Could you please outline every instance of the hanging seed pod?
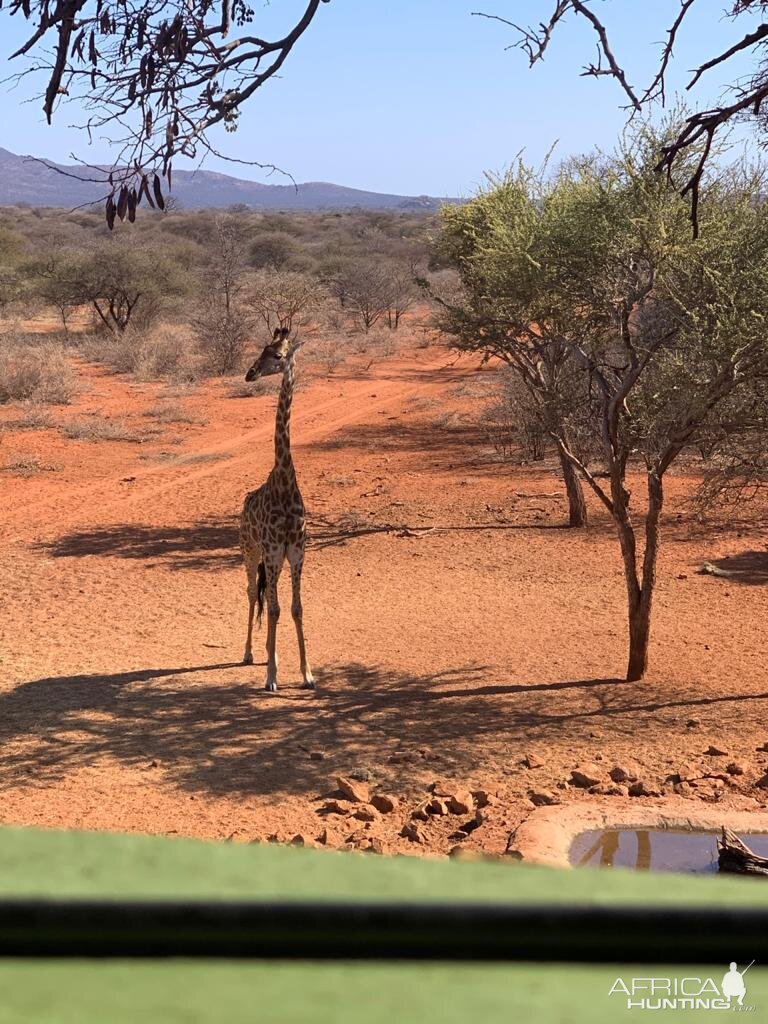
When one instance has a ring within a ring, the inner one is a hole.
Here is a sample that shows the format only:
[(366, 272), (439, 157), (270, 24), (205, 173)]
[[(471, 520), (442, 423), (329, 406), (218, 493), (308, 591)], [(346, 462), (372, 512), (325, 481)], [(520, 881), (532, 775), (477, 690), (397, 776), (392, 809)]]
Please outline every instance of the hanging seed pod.
[(107, 198), (105, 210), (107, 225), (110, 231), (113, 230), (116, 213), (116, 207), (112, 194)]
[(129, 190), (125, 184), (120, 191), (117, 203), (117, 215), (121, 222), (124, 221), (128, 208), (128, 194)]
[(165, 210), (165, 202), (162, 193), (161, 185), (159, 176), (155, 173), (153, 180), (153, 190), (156, 203), (161, 210)]
[(136, 211), (138, 203), (138, 197), (135, 188), (133, 188), (129, 191), (127, 204), (128, 208), (127, 216), (130, 223), (134, 223), (136, 218)]

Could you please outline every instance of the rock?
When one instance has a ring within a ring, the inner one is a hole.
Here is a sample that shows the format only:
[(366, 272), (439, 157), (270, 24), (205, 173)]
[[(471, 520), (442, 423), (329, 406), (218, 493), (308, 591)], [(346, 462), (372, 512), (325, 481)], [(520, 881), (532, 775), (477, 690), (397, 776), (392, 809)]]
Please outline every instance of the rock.
[(480, 811), (477, 811), (474, 817), (460, 825), (451, 838), (460, 839), (469, 835), (484, 823), (484, 817)]
[(721, 747), (711, 744), (708, 748), (704, 753), (708, 756), (727, 756), (729, 752), (725, 749)]
[(740, 776), (745, 774), (745, 769), (743, 765), (737, 762), (730, 762), (726, 767), (726, 771), (729, 775), (734, 776)]
[(348, 815), (352, 808), (352, 805), (347, 802), (334, 799), (325, 802), (318, 812), (322, 814), (329, 814)]
[(628, 795), (632, 797), (657, 797), (662, 795), (660, 789), (642, 780), (638, 780), (631, 784), (628, 789)]
[(621, 784), (637, 781), (638, 777), (637, 773), (631, 767), (618, 765), (610, 769), (609, 776), (614, 783)]
[(449, 850), (448, 856), (452, 859), (473, 862), (483, 860), (483, 855), (481, 851), (473, 850), (468, 850), (460, 845), (456, 845)]
[(535, 754), (531, 752), (527, 752), (523, 758), (523, 763), (527, 769), (534, 769), (544, 767), (544, 762)]
[(698, 574), (709, 575), (717, 577), (730, 577), (731, 573), (709, 562), (705, 562), (697, 570)]
[(363, 782), (352, 779), (348, 777), (341, 776), (337, 778), (337, 788), (343, 794), (345, 798), (353, 802), (369, 804), (370, 800), (370, 794), (368, 786)]
[(765, 773), (755, 784), (755, 787), (763, 789), (768, 789), (768, 773)]
[(764, 752), (768, 752), (768, 741), (765, 741), (764, 743), (757, 747), (757, 751)]
[(309, 756), (311, 761), (320, 761), (325, 760), (326, 756), (325, 752), (316, 750), (310, 752)]
[(428, 815), (441, 816), (448, 813), (448, 806), (445, 801), (438, 798), (433, 798), (426, 804), (425, 809)]
[(602, 783), (592, 787), (587, 791), (591, 794), (607, 796), (628, 796), (628, 786), (616, 783)]
[(413, 810), (410, 817), (414, 820), (426, 821), (429, 820), (429, 815), (426, 808), (427, 806), (426, 804), (422, 804)]
[(413, 842), (421, 844), (425, 843), (425, 835), (422, 829), (414, 822), (410, 822), (404, 826), (400, 833), (401, 837), (405, 838)]
[(529, 791), (528, 798), (534, 806), (543, 806), (556, 805), (561, 802), (559, 797), (547, 790)]
[(471, 795), (468, 791), (458, 790), (450, 795), (447, 802), (448, 808), (453, 814), (460, 815), (470, 813), (473, 808), (473, 800)]
[(599, 784), (602, 780), (602, 774), (598, 768), (594, 765), (583, 765), (578, 768), (572, 770), (570, 780), (572, 784), (580, 788), (586, 789)]
[(428, 787), (430, 791), (434, 796), (442, 798), (449, 798), (456, 790), (456, 784), (443, 780), (437, 780)]
[(686, 728), (690, 729), (694, 729), (699, 727), (701, 723), (699, 719), (691, 718), (686, 723)]
[(302, 834), (295, 834), (290, 841), (291, 845), (299, 846), (303, 846), (307, 845), (307, 841)]
[(380, 816), (379, 812), (371, 805), (365, 805), (358, 808), (352, 813), (352, 817), (358, 820), (370, 822), (379, 818)]
[(374, 776), (371, 770), (367, 768), (357, 768), (349, 772), (349, 778), (362, 782), (370, 782), (373, 780)]
[(398, 806), (398, 801), (396, 797), (386, 794), (374, 794), (371, 798), (370, 804), (382, 813), (390, 813), (395, 811)]
[(320, 834), (316, 838), (316, 842), (322, 845), (327, 845), (329, 840), (329, 834), (327, 829), (323, 829)]
[(496, 799), (495, 795), (483, 789), (480, 789), (470, 792), (478, 808), (484, 808), (495, 803)]
[(366, 851), (373, 854), (382, 855), (385, 853), (385, 848), (382, 840), (376, 837), (372, 837), (370, 840), (370, 845)]

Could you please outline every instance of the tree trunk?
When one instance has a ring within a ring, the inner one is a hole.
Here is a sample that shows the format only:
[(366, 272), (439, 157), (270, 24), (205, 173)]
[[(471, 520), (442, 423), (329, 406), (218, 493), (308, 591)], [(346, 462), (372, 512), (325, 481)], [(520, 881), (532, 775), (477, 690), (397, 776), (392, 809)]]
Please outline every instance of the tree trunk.
[[(643, 678), (647, 668), (648, 652), (652, 608), (656, 577), (656, 567), (660, 536), (659, 523), (663, 502), (662, 477), (655, 468), (648, 471), (648, 510), (645, 527), (645, 549), (643, 559), (641, 583), (633, 569), (630, 577), (625, 551), (625, 572), (627, 576), (629, 623), (629, 652), (627, 674), (627, 681), (637, 681)], [(621, 538), (622, 529), (632, 531), (631, 526), (626, 522), (618, 524)]]
[(569, 527), (584, 527), (587, 523), (587, 510), (582, 483), (575, 468), (566, 455), (562, 446), (558, 443), (558, 450), (569, 507)]
[(629, 653), (626, 677), (628, 681), (637, 681), (643, 678), (647, 668), (647, 654), (650, 631), (650, 624), (651, 602), (643, 599), (645, 595), (641, 590), (638, 600), (629, 599)]

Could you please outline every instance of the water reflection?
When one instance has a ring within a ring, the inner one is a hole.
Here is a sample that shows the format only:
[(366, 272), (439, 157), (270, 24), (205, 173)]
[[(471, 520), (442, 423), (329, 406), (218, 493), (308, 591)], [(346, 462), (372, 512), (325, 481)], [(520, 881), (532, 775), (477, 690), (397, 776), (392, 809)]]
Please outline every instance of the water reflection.
[[(575, 838), (571, 847), (569, 858), (571, 865), (610, 868), (619, 867), (645, 871), (673, 871), (691, 873), (711, 873), (717, 871), (717, 852), (716, 841), (718, 833), (668, 830), (609, 829), (583, 833)], [(757, 854), (768, 857), (768, 835), (744, 835), (744, 839)]]

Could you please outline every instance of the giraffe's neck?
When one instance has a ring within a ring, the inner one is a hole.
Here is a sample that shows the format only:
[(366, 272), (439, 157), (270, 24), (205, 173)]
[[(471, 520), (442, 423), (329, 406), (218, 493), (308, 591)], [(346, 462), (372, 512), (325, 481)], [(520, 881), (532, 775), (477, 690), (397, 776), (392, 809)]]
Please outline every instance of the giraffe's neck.
[(292, 476), (294, 471), (292, 459), (290, 439), (290, 418), (294, 387), (294, 364), (292, 358), (285, 369), (277, 407), (275, 431), (275, 467), (283, 470)]

